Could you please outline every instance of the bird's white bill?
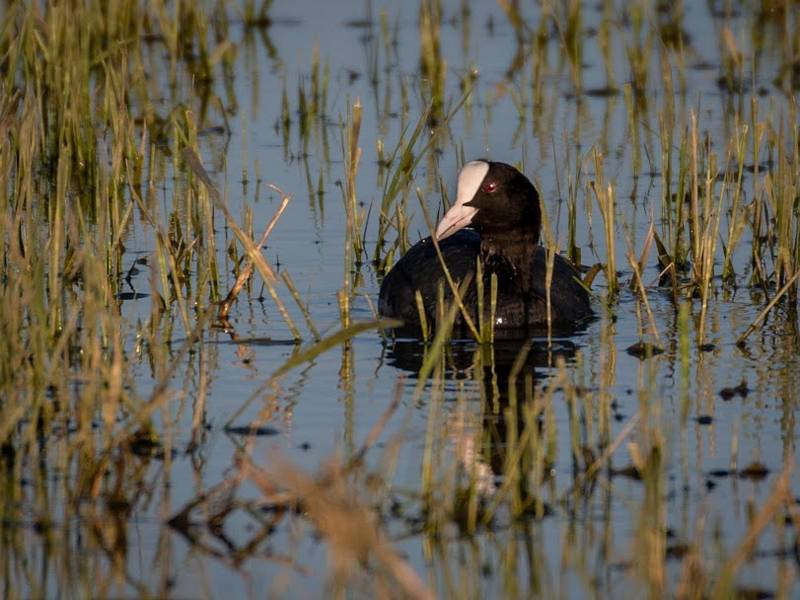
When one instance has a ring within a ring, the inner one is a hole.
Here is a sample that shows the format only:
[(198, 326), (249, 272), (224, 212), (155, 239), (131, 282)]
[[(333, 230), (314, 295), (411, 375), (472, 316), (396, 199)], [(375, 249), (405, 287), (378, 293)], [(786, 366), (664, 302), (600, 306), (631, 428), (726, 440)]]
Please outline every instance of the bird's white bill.
[(437, 240), (442, 240), (470, 224), (478, 209), (464, 205), (473, 199), (479, 189), (482, 182), (489, 170), (489, 164), (484, 161), (472, 161), (464, 165), (458, 177), (456, 200), (452, 207), (447, 211), (437, 226), (435, 235)]

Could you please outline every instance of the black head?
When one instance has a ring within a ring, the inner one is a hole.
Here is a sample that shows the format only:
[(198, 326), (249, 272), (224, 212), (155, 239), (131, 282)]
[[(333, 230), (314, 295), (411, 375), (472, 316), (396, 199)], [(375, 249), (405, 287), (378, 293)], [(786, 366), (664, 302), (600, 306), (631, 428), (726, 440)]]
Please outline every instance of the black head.
[(531, 182), (518, 170), (512, 166), (504, 163), (479, 160), (467, 163), (459, 174), (456, 201), (437, 226), (436, 237), (441, 240), (464, 227), (472, 227), (483, 236), (520, 232), (534, 237), (534, 243), (538, 242), (541, 225), (541, 217), (538, 192)]

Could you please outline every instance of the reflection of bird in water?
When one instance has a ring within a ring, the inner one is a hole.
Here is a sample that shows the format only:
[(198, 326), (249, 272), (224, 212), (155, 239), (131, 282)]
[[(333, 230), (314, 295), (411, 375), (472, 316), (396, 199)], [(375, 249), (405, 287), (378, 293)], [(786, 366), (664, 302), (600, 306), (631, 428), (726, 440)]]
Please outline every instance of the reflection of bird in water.
[[(550, 341), (498, 341), (487, 349), (473, 342), (455, 342), (447, 346), (445, 377), (451, 380), (464, 380), (467, 394), (473, 391), (475, 398), (484, 398), (482, 423), (472, 424), (464, 411), (454, 411), (449, 415), (446, 429), (459, 465), (469, 477), (474, 477), (476, 489), (482, 496), (490, 496), (496, 489), (497, 479), (503, 475), (506, 461), (509, 426), (505, 412), (512, 404), (509, 397), (512, 391), (516, 393), (515, 426), (518, 440), (526, 428), (525, 407), (533, 398), (531, 391), (536, 382), (542, 382), (548, 377), (550, 369), (560, 360), (573, 361), (578, 347), (572, 340), (558, 339)], [(416, 340), (398, 340), (388, 342), (387, 363), (391, 366), (408, 371), (413, 378), (419, 371), (425, 357), (426, 345)], [(520, 477), (521, 484), (525, 485), (527, 477)], [(536, 420), (536, 426), (541, 428), (541, 420)]]
[[(554, 339), (549, 342), (545, 340), (532, 340), (524, 362), (517, 377), (522, 378), (526, 372), (540, 380), (546, 378), (547, 374), (540, 370), (554, 367), (559, 356), (568, 361), (573, 359), (579, 346), (573, 341), (566, 339)], [(414, 378), (419, 371), (425, 358), (426, 344), (416, 339), (398, 338), (387, 342), (387, 365), (410, 372), (410, 377)], [(492, 371), (500, 378), (507, 380), (514, 364), (525, 344), (525, 340), (515, 339), (498, 340), (490, 347), (491, 359), (484, 361), (484, 369), (489, 371), (484, 375), (491, 375)], [(448, 377), (463, 378), (464, 372), (477, 364), (477, 353), (481, 352), (480, 346), (472, 340), (451, 342), (446, 348), (446, 373)]]

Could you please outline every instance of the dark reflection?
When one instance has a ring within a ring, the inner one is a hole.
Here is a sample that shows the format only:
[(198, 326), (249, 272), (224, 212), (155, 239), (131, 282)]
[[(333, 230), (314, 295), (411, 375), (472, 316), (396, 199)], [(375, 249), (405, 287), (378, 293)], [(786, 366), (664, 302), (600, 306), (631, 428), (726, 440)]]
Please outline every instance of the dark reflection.
[[(568, 361), (574, 359), (576, 352), (580, 346), (571, 340), (558, 338), (550, 341), (535, 339), (530, 341), (530, 348), (521, 370), (518, 375), (519, 380), (528, 372), (536, 379), (544, 379), (548, 374), (542, 369), (547, 369), (555, 365), (559, 356)], [(387, 342), (387, 365), (409, 372), (411, 378), (416, 378), (425, 358), (428, 345), (418, 339), (404, 338), (397, 338)], [(523, 339), (510, 339), (497, 341), (487, 348), (488, 359), (484, 369), (484, 376), (490, 376), (494, 370), (494, 376), (503, 378), (506, 384), (514, 364), (527, 342)], [(453, 341), (447, 348), (446, 374), (450, 377), (463, 376), (464, 371), (474, 366), (481, 351), (480, 345), (472, 340)]]
[[(527, 340), (533, 340), (534, 347), (547, 347), (547, 328), (537, 325), (533, 325), (526, 327), (498, 327), (493, 330), (494, 350), (504, 356), (514, 349), (518, 352)], [(551, 343), (555, 348), (564, 341), (569, 342), (569, 338), (584, 333), (590, 325), (598, 319), (597, 314), (590, 314), (579, 321), (568, 324), (553, 323), (550, 332)], [(467, 345), (475, 348), (476, 344), (471, 331), (465, 320), (458, 314), (452, 326), (451, 346)], [(420, 343), (420, 325), (408, 326), (402, 325), (388, 330), (387, 333), (400, 342)], [(474, 314), (472, 319), (477, 320)], [(434, 324), (428, 323), (429, 327)]]
[[(534, 492), (528, 488), (529, 478), (521, 471), (530, 465), (529, 456), (518, 462), (519, 474), (508, 473), (508, 455), (518, 449), (512, 447), (516, 440), (523, 440), (528, 426), (536, 427), (536, 437), (541, 439), (544, 411), (533, 409), (536, 395), (533, 387), (543, 384), (560, 362), (569, 363), (574, 361), (580, 345), (570, 339), (559, 339), (503, 340), (482, 346), (472, 341), (452, 342), (445, 350), (445, 378), (450, 380), (469, 379), (475, 384), (482, 401), (482, 447), (475, 457), (476, 461), (490, 467), (494, 485), (500, 485), (505, 478), (513, 476), (519, 480), (519, 497), (532, 508)], [(410, 378), (416, 378), (427, 356), (428, 345), (414, 339), (396, 339), (387, 343), (387, 365), (410, 372)], [(468, 471), (472, 465), (464, 464)]]

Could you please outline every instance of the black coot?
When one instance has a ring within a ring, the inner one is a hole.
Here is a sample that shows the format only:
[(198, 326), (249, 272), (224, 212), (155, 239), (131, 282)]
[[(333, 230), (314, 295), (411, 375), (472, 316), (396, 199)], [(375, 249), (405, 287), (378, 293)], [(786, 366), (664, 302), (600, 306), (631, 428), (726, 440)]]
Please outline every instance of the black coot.
[[(463, 296), (465, 306), (477, 324), (477, 287), (474, 281), (477, 260), (481, 259), (484, 276), (484, 311), (488, 318), (491, 274), (497, 274), (498, 287), (494, 331), (536, 332), (545, 329), (547, 324), (546, 283), (546, 251), (539, 243), (541, 220), (538, 192), (531, 182), (514, 167), (504, 163), (480, 160), (467, 163), (460, 172), (455, 202), (439, 223), (435, 232), (444, 260), (453, 279), (459, 282), (471, 274), (474, 280)], [(425, 238), (413, 246), (386, 275), (380, 288), (379, 311), (384, 316), (403, 320), (405, 332), (420, 332), (420, 320), (415, 293), (420, 290), (428, 323), (435, 323), (440, 283), (444, 284), (445, 300), (449, 302), (452, 296), (431, 238)], [(565, 258), (555, 255), (550, 292), (552, 326), (560, 331), (572, 331), (584, 324), (592, 314), (589, 293), (578, 283), (579, 273)], [(463, 329), (461, 316), (455, 325)]]

